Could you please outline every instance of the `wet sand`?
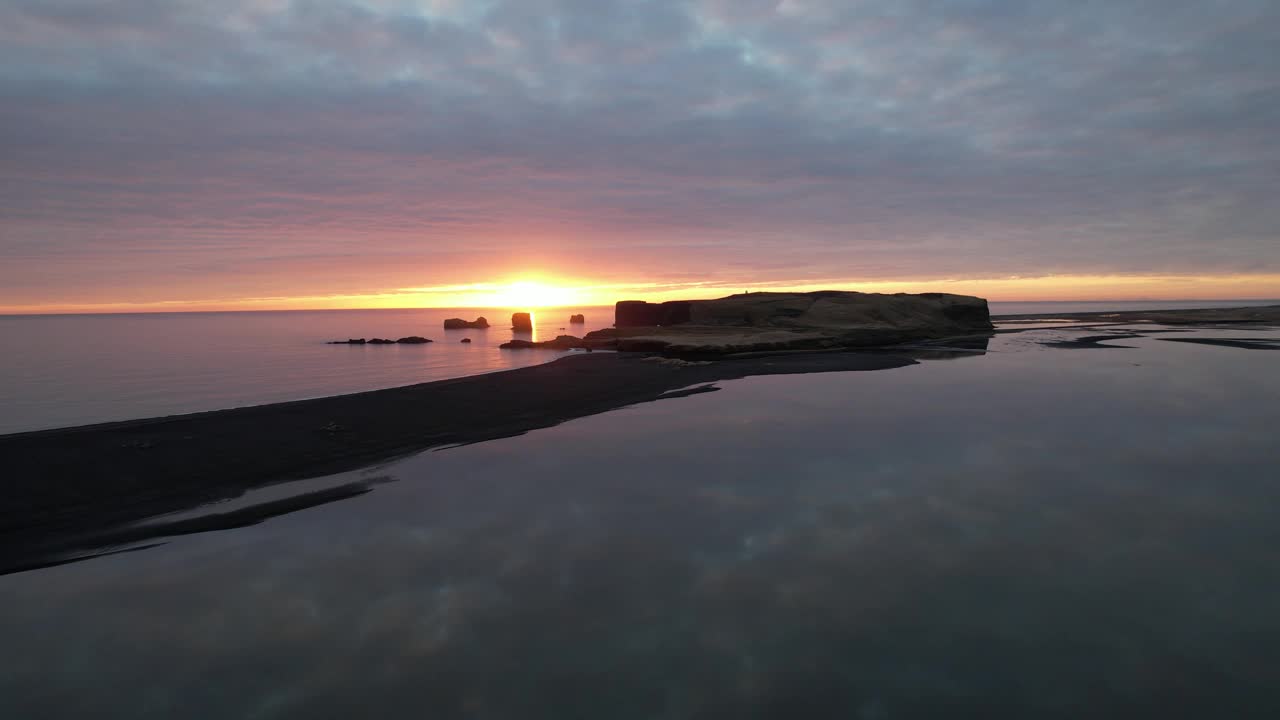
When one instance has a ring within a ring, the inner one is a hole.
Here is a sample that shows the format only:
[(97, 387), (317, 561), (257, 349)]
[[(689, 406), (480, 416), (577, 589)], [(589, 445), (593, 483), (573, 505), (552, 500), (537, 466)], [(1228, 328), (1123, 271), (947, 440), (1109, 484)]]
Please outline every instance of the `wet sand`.
[(1207, 345), (1240, 349), (1259, 350), (1280, 350), (1280, 344), (1264, 340), (1248, 338), (1158, 338), (1165, 341)]
[(1001, 321), (1058, 319), (1083, 322), (1111, 322), (1122, 323), (1149, 322), (1170, 325), (1209, 325), (1274, 324), (1280, 323), (1280, 305), (1250, 307), (1171, 310), (1023, 314), (994, 316), (993, 320)]
[[(185, 510), (271, 484), (358, 469), (429, 448), (501, 438), (633, 404), (711, 390), (709, 383), (755, 375), (871, 370), (900, 367), (916, 363), (905, 355), (851, 352), (795, 355), (695, 363), (610, 353), (573, 354), (550, 363), (515, 370), (357, 394), (204, 413), (0, 436), (0, 465), (6, 472), (5, 492), (0, 499), (0, 573), (59, 562), (68, 552), (184, 532), (120, 533), (119, 527), (158, 515)], [(304, 507), (308, 499), (300, 507), (260, 507), (256, 520)], [(221, 519), (238, 525), (256, 521), (244, 514)], [(326, 495), (309, 499), (324, 503), (335, 499)]]
[(1120, 344), (1112, 344), (1111, 341), (1144, 337), (1140, 334), (1128, 333), (1117, 333), (1113, 334), (1092, 335), (1063, 341), (1048, 341), (1040, 343), (1045, 346), (1066, 349), (1122, 349), (1131, 348), (1132, 346)]

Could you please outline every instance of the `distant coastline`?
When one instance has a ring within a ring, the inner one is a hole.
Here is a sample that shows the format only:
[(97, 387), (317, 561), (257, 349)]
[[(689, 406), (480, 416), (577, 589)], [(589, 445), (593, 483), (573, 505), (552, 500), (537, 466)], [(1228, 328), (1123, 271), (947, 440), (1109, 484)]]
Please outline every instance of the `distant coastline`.
[[(581, 335), (613, 325), (613, 307), (576, 307), (568, 309), (536, 311), (539, 326), (533, 336), (516, 336), (506, 326), (512, 309), (252, 311), (107, 315), (36, 315), (0, 318), (0, 334), (13, 339), (0, 363), (0, 434), (190, 413), (332, 396), (482, 374), (547, 362), (559, 356), (550, 351), (502, 352), (497, 346), (514, 338), (546, 340), (561, 334)], [(324, 346), (323, 341), (364, 335), (387, 337), (422, 335), (437, 341), (426, 346), (389, 346), (373, 356), (359, 349)], [(1016, 314), (1111, 310), (1111, 303), (1080, 305), (1053, 302), (1022, 305), (992, 302), (991, 314), (998, 319)], [(455, 315), (500, 319), (502, 327), (471, 335), (470, 345), (440, 331), (440, 321)], [(585, 313), (587, 322), (582, 328), (569, 323), (571, 313)]]
[[(406, 306), (402, 307), (356, 308), (241, 309), (231, 310), (165, 310), (143, 311), (60, 312), (0, 313), (0, 318), (101, 317), (200, 315), (288, 314), (305, 313), (354, 313), (369, 312), (446, 311), (477, 314), (489, 313), (498, 316), (530, 308), (471, 306)], [(1116, 300), (989, 300), (993, 317), (1003, 317), (1006, 309), (1012, 306), (1034, 305), (1041, 306), (1100, 305), (1112, 310), (1121, 311), (1143, 308), (1137, 306), (1161, 305), (1171, 309), (1196, 309), (1216, 307), (1233, 307), (1262, 306), (1280, 304), (1280, 297), (1270, 298), (1143, 300), (1124, 299)], [(612, 305), (574, 305), (532, 308), (532, 312), (575, 312), (601, 309), (612, 310)]]

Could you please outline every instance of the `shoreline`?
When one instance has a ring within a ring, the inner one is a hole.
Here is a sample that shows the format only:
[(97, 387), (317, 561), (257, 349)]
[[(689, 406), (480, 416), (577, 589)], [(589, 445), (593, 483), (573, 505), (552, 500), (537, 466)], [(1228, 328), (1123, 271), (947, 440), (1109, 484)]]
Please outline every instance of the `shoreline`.
[[(916, 358), (959, 357), (983, 353), (990, 336), (1020, 328), (896, 347), (742, 354), (699, 363), (640, 353), (576, 353), (528, 367), (358, 393), (180, 415), (0, 435), (0, 462), (9, 476), (0, 499), (0, 574), (67, 561), (68, 555), (130, 537), (133, 543), (146, 537), (121, 531), (132, 523), (233, 498), (262, 487), (364, 468), (433, 448), (504, 438), (631, 405), (716, 390), (713, 383), (751, 376), (892, 369), (917, 364)], [(1000, 316), (995, 320), (1095, 320), (1110, 324), (1140, 322), (1203, 326), (1280, 325), (1280, 305), (1226, 309), (1061, 313)], [(307, 506), (312, 500), (237, 515), (234, 521), (243, 524)], [(181, 534), (162, 522), (149, 537)]]
[(881, 351), (790, 355), (699, 363), (663, 360), (640, 355), (607, 353), (575, 354), (531, 367), (353, 394), (191, 414), (38, 431), (0, 436), (0, 462), (8, 477), (0, 503), (0, 574), (50, 564), (74, 551), (102, 546), (121, 526), (239, 496), (250, 489), (364, 468), (432, 448), (508, 437), (630, 405), (714, 390), (710, 383), (756, 375), (880, 370), (917, 364), (906, 354)]
[(1155, 310), (1099, 311), (1083, 311), (1063, 313), (1032, 313), (1001, 315), (992, 315), (992, 321), (1036, 320), (1103, 321), (1122, 323), (1137, 322), (1150, 322), (1175, 325), (1253, 324), (1280, 323), (1280, 305), (1259, 305), (1224, 308), (1199, 308)]

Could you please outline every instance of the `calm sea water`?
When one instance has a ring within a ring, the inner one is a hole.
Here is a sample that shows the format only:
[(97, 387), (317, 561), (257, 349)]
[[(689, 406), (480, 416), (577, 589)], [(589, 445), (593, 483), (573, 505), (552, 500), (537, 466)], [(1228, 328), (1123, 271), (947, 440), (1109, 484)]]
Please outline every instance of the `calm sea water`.
[[(38, 316), (0, 316), (4, 352), (0, 356), (0, 434), (228, 408), (378, 389), (507, 369), (549, 361), (559, 355), (553, 351), (501, 351), (497, 346), (513, 337), (508, 325), (512, 309), (469, 309), (374, 310)], [(991, 303), (992, 314), (1009, 314), (1191, 307), (1224, 307), (1280, 301), (1153, 302), (1149, 303)], [(562, 333), (578, 334), (612, 325), (612, 307), (546, 310), (536, 314), (534, 340)], [(437, 341), (425, 346), (329, 346), (324, 341), (352, 337), (399, 337), (419, 334)], [(449, 317), (474, 318), (483, 314), (493, 325), (489, 330), (442, 331), (442, 321)], [(589, 322), (584, 326), (569, 326), (568, 315), (582, 311)], [(473, 339), (471, 344), (458, 343), (463, 336)]]
[[(986, 354), (874, 372), (750, 378), (718, 384), (721, 390), (631, 407), (507, 439), (431, 452), (368, 471), (271, 489), (275, 493), (376, 474), (392, 480), (366, 495), (238, 530), (177, 538), (162, 547), (0, 578), (0, 717), (31, 718), (641, 718), (1280, 718), (1280, 475), (1280, 381), (1275, 352), (1168, 342), (1160, 334), (1114, 342), (1113, 349), (1057, 349), (1041, 344), (1085, 334), (1059, 328), (996, 336)], [(1175, 336), (1280, 340), (1280, 330), (1189, 330)]]
[(1029, 302), (990, 302), (989, 307), (993, 316), (1031, 314), (1121, 311), (1148, 311), (1203, 308), (1226, 308), (1280, 304), (1280, 299), (1265, 300), (1181, 301), (1051, 301)]
[[(613, 325), (613, 308), (556, 309), (536, 312), (534, 333), (517, 335), (510, 330), (511, 309), (475, 309), (361, 310), (41, 316), (0, 316), (0, 335), (5, 344), (0, 361), (0, 434), (39, 429), (220, 409), (357, 392), (509, 369), (549, 361), (558, 355), (548, 351), (503, 351), (497, 346), (513, 338), (550, 339), (559, 334), (578, 334)], [(326, 345), (325, 341), (358, 337), (397, 337), (422, 335), (436, 341), (425, 345), (358, 346)], [(472, 320), (484, 315), (492, 326), (486, 330), (442, 330), (443, 320), (454, 316)], [(586, 325), (569, 325), (570, 313), (584, 313)]]

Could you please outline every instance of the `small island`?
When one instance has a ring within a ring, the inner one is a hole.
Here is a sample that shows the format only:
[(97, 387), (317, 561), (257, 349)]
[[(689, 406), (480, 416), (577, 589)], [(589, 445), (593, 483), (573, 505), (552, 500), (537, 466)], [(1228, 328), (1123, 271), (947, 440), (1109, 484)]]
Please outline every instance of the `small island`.
[(743, 353), (811, 351), (884, 346), (913, 341), (986, 333), (993, 331), (987, 301), (978, 297), (939, 293), (909, 294), (881, 294), (837, 291), (801, 293), (768, 292), (739, 294), (717, 299), (663, 302), (619, 301), (615, 308), (615, 328), (591, 332), (581, 338), (562, 334), (553, 340), (537, 342), (517, 340), (502, 344), (501, 348), (595, 349), (628, 352), (654, 352), (674, 356), (730, 356)]
[(459, 318), (450, 318), (443, 321), (443, 328), (446, 330), (461, 329), (487, 329), (489, 324), (486, 318), (482, 316), (473, 321), (469, 321)]
[(360, 338), (354, 338), (346, 340), (330, 341), (326, 344), (357, 345), (380, 345), (403, 344), (424, 344), (433, 342), (432, 340), (421, 336), (408, 336), (394, 340), (382, 338), (374, 338), (370, 339)]

